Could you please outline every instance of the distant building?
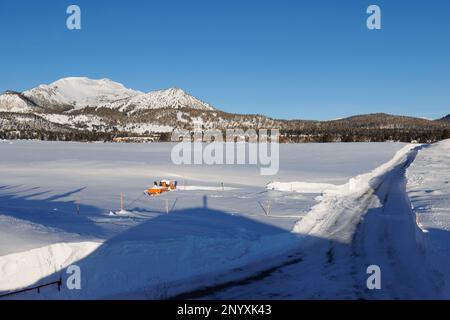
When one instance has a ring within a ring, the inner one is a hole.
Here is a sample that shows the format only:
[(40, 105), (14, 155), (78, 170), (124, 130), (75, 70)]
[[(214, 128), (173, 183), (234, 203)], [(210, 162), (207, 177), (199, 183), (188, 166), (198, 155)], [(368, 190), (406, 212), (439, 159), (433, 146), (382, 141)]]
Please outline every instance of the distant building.
[(113, 142), (120, 143), (149, 143), (156, 142), (160, 141), (161, 137), (161, 134), (154, 134), (145, 136), (127, 137), (117, 137), (113, 138)]

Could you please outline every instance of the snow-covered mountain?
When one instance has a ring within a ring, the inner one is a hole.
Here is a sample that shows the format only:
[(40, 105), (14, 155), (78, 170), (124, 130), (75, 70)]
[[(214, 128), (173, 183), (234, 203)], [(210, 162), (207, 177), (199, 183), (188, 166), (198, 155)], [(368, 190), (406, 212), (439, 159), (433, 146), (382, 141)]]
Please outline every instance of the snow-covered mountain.
[(108, 79), (94, 80), (83, 77), (71, 77), (61, 79), (48, 85), (41, 85), (36, 88), (26, 91), (22, 94), (44, 107), (67, 106), (78, 109), (90, 106), (94, 107), (103, 104), (111, 103), (118, 100), (128, 98), (142, 94), (141, 92), (126, 88), (121, 84)]
[(215, 110), (211, 105), (196, 98), (190, 95), (184, 91), (178, 88), (168, 88), (170, 89), (156, 91), (143, 94), (136, 95), (132, 97), (114, 102), (109, 107), (123, 111), (135, 111), (148, 109), (169, 108), (178, 109), (183, 108), (187, 108), (210, 111)]
[(212, 106), (190, 95), (184, 91), (178, 88), (173, 88), (145, 93), (127, 88), (123, 85), (108, 79), (95, 80), (82, 77), (72, 77), (59, 80), (49, 85), (41, 85), (36, 88), (26, 91), (22, 94), (37, 104), (47, 108), (58, 107), (65, 107), (69, 110), (77, 110), (88, 107), (103, 107), (117, 109), (122, 112), (130, 112), (140, 110), (166, 108), (172, 108), (177, 109), (184, 108), (188, 108), (200, 110), (215, 110)]
[(423, 142), (436, 141), (450, 137), (450, 121), (436, 121), (407, 117), (379, 114), (362, 115), (333, 121), (277, 120), (261, 115), (234, 114), (224, 112), (178, 88), (171, 88), (147, 93), (127, 88), (122, 84), (106, 79), (94, 80), (81, 77), (71, 77), (62, 79), (48, 85), (42, 85), (22, 93), (8, 91), (0, 95), (0, 120), (4, 120), (0, 129), (0, 138), (37, 138), (64, 140), (108, 140), (118, 136), (149, 135), (153, 133), (164, 134), (165, 138), (175, 129), (194, 129), (194, 123), (202, 121), (204, 128), (212, 128), (222, 130), (237, 128), (242, 129), (279, 129), (284, 133), (283, 142), (380, 141), (392, 140), (409, 141), (414, 140)]
[[(95, 80), (84, 77), (70, 77), (61, 79), (48, 85), (42, 85), (21, 93), (9, 91), (0, 96), (0, 117), (8, 118), (10, 124), (20, 123), (24, 114), (33, 115), (59, 126), (64, 126), (70, 129), (99, 133), (144, 134), (154, 132), (170, 132), (177, 127), (189, 127), (191, 120), (203, 116), (207, 122), (221, 121), (217, 116), (216, 112), (222, 113), (209, 104), (193, 96), (178, 88), (172, 88), (144, 93), (140, 91), (127, 88), (123, 85), (108, 79)], [(13, 130), (14, 125), (8, 125), (9, 130)]]

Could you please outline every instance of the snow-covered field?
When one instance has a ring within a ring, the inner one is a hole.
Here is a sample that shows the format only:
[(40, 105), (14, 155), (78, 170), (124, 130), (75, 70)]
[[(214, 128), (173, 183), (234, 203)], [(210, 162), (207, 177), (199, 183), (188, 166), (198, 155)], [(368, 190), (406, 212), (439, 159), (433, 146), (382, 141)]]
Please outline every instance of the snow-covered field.
[(429, 259), (434, 267), (444, 266), (446, 272), (442, 271), (442, 278), (437, 280), (442, 283), (446, 283), (446, 297), (450, 299), (450, 140), (445, 140), (421, 150), (407, 172), (408, 183), (407, 190), (411, 202), (411, 206), (416, 218), (416, 222), (419, 228), (417, 239), (423, 247), (423, 250), (429, 254)]
[[(365, 227), (370, 219), (381, 228), (391, 218), (378, 218), (376, 211), (386, 204), (385, 194), (390, 194), (394, 184), (385, 181), (402, 181), (401, 169), (413, 159), (415, 146), (397, 143), (369, 144), (312, 144), (280, 146), (280, 172), (274, 177), (260, 176), (258, 167), (241, 165), (221, 166), (174, 166), (170, 159), (171, 144), (95, 144), (24, 141), (1, 141), (0, 148), (0, 292), (7, 292), (68, 277), (65, 271), (70, 264), (77, 264), (82, 270), (82, 290), (58, 290), (53, 287), (18, 295), (12, 298), (40, 299), (103, 298), (165, 298), (207, 287), (212, 288), (206, 293), (215, 297), (272, 298), (283, 297), (278, 291), (284, 290), (284, 297), (292, 298), (312, 297), (317, 298), (402, 297), (403, 287), (397, 293), (369, 295), (360, 287), (365, 285), (365, 259), (352, 259), (346, 250), (354, 241), (356, 233), (361, 239), (355, 252), (366, 252), (381, 264), (389, 260), (375, 250), (384, 250), (385, 239), (372, 249), (370, 241), (380, 236), (376, 227)], [(214, 285), (251, 277), (268, 268), (279, 267), (287, 263), (298, 275), (300, 263), (316, 269), (307, 280), (304, 273), (295, 281), (286, 276), (275, 285), (258, 291), (258, 282), (248, 285), (236, 295), (233, 289), (215, 292)], [(179, 180), (179, 190), (155, 198), (142, 195), (145, 189), (161, 178)], [(124, 196), (125, 211), (119, 214), (121, 192)], [(395, 279), (396, 273), (386, 266), (388, 279)], [(440, 297), (430, 286), (426, 297)], [(331, 251), (336, 267), (325, 262)], [(343, 273), (353, 267), (354, 277)], [(432, 148), (419, 151), (419, 157), (426, 152)], [(392, 221), (403, 221), (401, 216)], [(365, 214), (366, 220), (360, 227)]]

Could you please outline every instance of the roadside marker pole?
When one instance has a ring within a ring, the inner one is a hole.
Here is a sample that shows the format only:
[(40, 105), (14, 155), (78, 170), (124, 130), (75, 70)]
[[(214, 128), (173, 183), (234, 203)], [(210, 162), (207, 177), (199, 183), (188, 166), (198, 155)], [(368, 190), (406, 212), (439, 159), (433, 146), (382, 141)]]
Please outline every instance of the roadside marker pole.
[(270, 199), (268, 202), (267, 213), (267, 215), (271, 216), (269, 215), (271, 215), (272, 207), (272, 203)]
[(77, 215), (80, 215), (80, 199), (78, 196), (75, 201), (76, 207)]

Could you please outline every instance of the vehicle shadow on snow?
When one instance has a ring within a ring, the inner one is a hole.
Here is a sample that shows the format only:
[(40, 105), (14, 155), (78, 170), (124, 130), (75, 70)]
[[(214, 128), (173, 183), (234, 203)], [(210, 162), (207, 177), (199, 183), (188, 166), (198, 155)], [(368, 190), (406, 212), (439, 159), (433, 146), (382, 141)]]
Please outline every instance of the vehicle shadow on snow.
[(11, 186), (5, 185), (0, 187), (0, 214), (42, 225), (47, 227), (59, 229), (66, 232), (89, 236), (102, 236), (103, 230), (88, 218), (90, 217), (101, 214), (102, 210), (96, 207), (83, 204), (79, 204), (74, 200), (67, 199), (75, 196), (80, 192), (87, 188), (85, 187), (80, 188), (59, 194), (55, 194), (50, 190), (42, 190), (38, 187), (23, 189), (18, 189), (22, 186)]

